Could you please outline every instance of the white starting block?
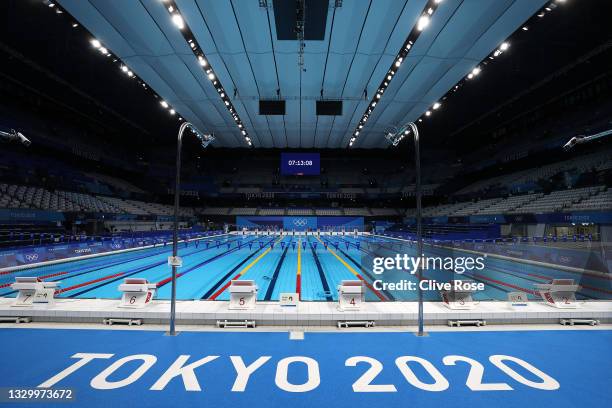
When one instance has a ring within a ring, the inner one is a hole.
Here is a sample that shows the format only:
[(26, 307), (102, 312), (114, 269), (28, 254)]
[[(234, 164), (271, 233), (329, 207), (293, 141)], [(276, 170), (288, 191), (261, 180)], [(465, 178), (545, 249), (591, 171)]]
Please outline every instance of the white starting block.
[(35, 303), (41, 303), (54, 304), (55, 301), (54, 296), (56, 290), (59, 286), (59, 282), (45, 282), (36, 277), (15, 277), (16, 281), (11, 285), (11, 289), (19, 291), (18, 295), (15, 301), (11, 306), (18, 307), (27, 307), (31, 306)]
[(142, 308), (150, 304), (155, 294), (157, 287), (156, 283), (149, 283), (145, 278), (126, 278), (123, 284), (119, 285), (118, 290), (123, 293), (119, 307), (126, 308)]
[(537, 291), (542, 297), (546, 304), (557, 308), (570, 309), (574, 309), (579, 307), (577, 300), (576, 302), (575, 294), (580, 288), (580, 286), (575, 284), (573, 279), (554, 279), (550, 284), (536, 284), (535, 286)]
[(229, 310), (250, 310), (255, 308), (258, 288), (254, 280), (232, 280), (229, 288), (230, 296)]
[(441, 290), (440, 293), (443, 303), (446, 306), (450, 309), (457, 310), (470, 310), (475, 308), (476, 304), (472, 297), (472, 293), (476, 291), (472, 289), (455, 289), (456, 287), (461, 286), (461, 280), (451, 280), (450, 282), (453, 287), (449, 290)]
[(343, 280), (338, 287), (338, 309), (341, 311), (346, 311), (359, 310), (363, 301), (364, 294), (363, 285), (360, 280)]

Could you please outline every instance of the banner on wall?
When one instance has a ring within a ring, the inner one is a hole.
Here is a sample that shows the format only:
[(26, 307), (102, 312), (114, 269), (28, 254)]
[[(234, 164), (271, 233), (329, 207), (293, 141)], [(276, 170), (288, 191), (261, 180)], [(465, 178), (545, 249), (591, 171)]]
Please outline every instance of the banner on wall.
[(64, 216), (62, 213), (31, 209), (0, 209), (0, 221), (5, 222), (51, 222), (64, 221)]
[(236, 216), (236, 224), (239, 230), (243, 228), (266, 230), (269, 229), (273, 230), (282, 228), (286, 231), (302, 231), (315, 230), (319, 229), (323, 231), (330, 229), (352, 231), (356, 229), (363, 231), (364, 225), (364, 217), (326, 217), (304, 216)]

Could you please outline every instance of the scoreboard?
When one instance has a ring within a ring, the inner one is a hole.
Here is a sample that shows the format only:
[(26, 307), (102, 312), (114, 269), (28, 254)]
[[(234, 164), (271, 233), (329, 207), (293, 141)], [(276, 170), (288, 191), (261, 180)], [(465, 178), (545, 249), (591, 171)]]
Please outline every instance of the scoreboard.
[(320, 175), (320, 153), (281, 153), (281, 175)]

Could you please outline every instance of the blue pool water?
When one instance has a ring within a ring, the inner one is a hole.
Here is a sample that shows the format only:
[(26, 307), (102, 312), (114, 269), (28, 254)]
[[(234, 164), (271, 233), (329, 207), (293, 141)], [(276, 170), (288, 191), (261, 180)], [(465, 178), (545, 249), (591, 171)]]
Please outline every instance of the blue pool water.
[[(201, 299), (228, 300), (227, 284), (233, 279), (254, 279), (259, 287), (258, 300), (278, 300), (281, 292), (296, 292), (300, 280), (300, 297), (306, 301), (337, 301), (337, 287), (342, 280), (360, 278), (371, 286), (376, 278), (386, 282), (396, 282), (403, 280), (418, 282), (417, 277), (401, 270), (389, 270), (380, 275), (373, 274), (372, 264), (375, 257), (392, 257), (398, 253), (412, 256), (416, 254), (414, 246), (406, 242), (381, 237), (329, 236), (316, 237), (228, 236), (205, 238), (199, 241), (180, 245), (179, 254), (183, 259), (183, 266), (178, 270), (177, 295), (178, 299)], [(27, 269), (0, 275), (0, 296), (15, 296), (9, 285), (16, 276), (37, 276), (49, 280), (61, 281), (58, 297), (79, 298), (118, 298), (120, 294), (116, 287), (127, 277), (140, 277), (159, 284), (157, 298), (169, 299), (171, 270), (166, 261), (172, 250), (169, 245), (151, 248)], [(470, 279), (485, 284), (485, 290), (475, 294), (477, 300), (507, 300), (507, 292), (522, 291), (535, 298), (532, 292), (535, 284), (547, 282), (554, 278), (571, 278), (583, 287), (578, 294), (579, 299), (611, 299), (610, 279), (492, 257), (486, 257), (484, 270), (459, 274), (443, 270), (432, 269), (424, 273), (425, 278), (444, 282), (454, 279)], [(366, 301), (415, 300), (418, 292), (401, 290), (373, 290), (370, 286), (366, 293)], [(444, 257), (477, 255), (452, 253), (447, 249), (426, 246), (424, 255)], [(434, 291), (425, 292), (425, 300), (439, 300), (439, 295)]]

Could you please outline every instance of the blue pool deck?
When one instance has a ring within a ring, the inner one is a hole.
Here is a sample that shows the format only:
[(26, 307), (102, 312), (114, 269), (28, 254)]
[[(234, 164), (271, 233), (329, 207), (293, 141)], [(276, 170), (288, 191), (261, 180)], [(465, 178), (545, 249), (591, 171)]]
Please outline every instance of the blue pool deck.
[[(3, 402), (1, 406), (14, 407), (125, 407), (129, 406), (148, 407), (309, 407), (440, 407), (451, 406), (513, 408), (519, 407), (600, 408), (609, 405), (612, 382), (612, 330), (561, 330), (430, 332), (427, 337), (418, 337), (406, 332), (342, 333), (306, 332), (302, 340), (291, 340), (286, 332), (181, 332), (177, 337), (167, 336), (160, 331), (124, 330), (0, 328), (0, 360), (0, 389), (31, 389), (39, 386), (73, 390), (75, 399), (73, 403)], [(191, 371), (192, 375), (175, 376), (159, 382), (173, 364), (185, 365), (205, 360)], [(482, 366), (482, 378), (468, 381), (471, 366)], [(250, 375), (237, 379), (237, 367), (252, 367)], [(80, 362), (86, 362), (70, 372), (64, 370)], [(361, 376), (367, 373), (373, 374), (370, 381)]]

